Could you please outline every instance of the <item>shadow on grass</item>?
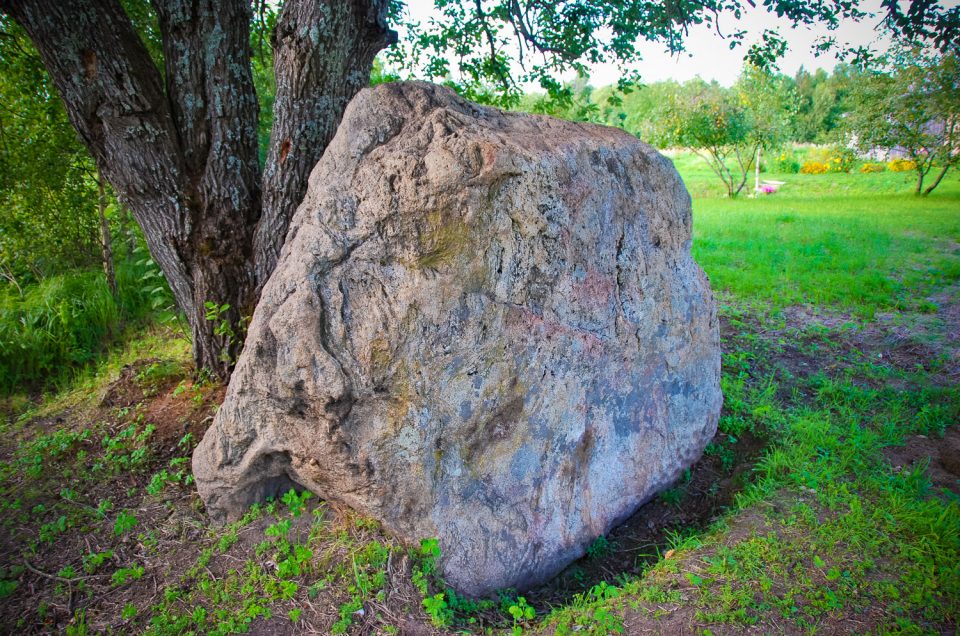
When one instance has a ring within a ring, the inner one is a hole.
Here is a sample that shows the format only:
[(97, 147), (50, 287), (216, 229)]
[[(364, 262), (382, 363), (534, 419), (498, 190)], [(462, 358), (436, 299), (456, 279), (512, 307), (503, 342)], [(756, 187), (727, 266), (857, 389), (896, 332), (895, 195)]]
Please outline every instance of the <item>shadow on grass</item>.
[(705, 453), (674, 485), (641, 507), (624, 522), (589, 546), (587, 555), (574, 562), (548, 583), (525, 593), (524, 597), (539, 610), (569, 604), (575, 595), (582, 593), (601, 583), (620, 584), (627, 579), (641, 576), (647, 568), (690, 534), (704, 529), (732, 504), (736, 494), (745, 487), (753, 468), (769, 441), (746, 430), (738, 439), (718, 431)]

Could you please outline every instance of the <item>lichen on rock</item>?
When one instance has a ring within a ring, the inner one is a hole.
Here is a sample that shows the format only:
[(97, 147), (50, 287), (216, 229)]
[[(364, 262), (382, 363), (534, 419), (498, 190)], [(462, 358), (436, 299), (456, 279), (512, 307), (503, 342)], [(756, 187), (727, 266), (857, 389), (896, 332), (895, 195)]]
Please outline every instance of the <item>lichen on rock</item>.
[(690, 256), (691, 198), (670, 161), (622, 130), (483, 108), (429, 83), (397, 83), (364, 90), (350, 103), (337, 134), (311, 176), (309, 192), (294, 219), (278, 265), (263, 293), (223, 406), (193, 458), (197, 484), (211, 516), (221, 520), (236, 518), (253, 502), (296, 485), (375, 517), (404, 541), (439, 538), (444, 576), (462, 593), (481, 596), (499, 588), (524, 588), (544, 581), (583, 553), (587, 545), (668, 485), (697, 459), (715, 431), (721, 405), (719, 336), (716, 309), (706, 277)]

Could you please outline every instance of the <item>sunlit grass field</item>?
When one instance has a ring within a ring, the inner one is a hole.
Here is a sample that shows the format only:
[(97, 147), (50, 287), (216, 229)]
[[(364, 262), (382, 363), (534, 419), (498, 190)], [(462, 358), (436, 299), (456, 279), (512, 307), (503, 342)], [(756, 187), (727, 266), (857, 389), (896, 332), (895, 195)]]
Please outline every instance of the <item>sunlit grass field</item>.
[(957, 172), (949, 174), (933, 194), (924, 198), (912, 195), (914, 173), (840, 173), (817, 175), (761, 173), (761, 178), (787, 182), (777, 193), (751, 198), (753, 177), (740, 197), (728, 200), (719, 181), (698, 157), (683, 154), (674, 161), (694, 199), (694, 256), (709, 275), (713, 287), (747, 301), (760, 301), (778, 307), (800, 304), (826, 306), (868, 317), (879, 311), (900, 309), (935, 311), (927, 296), (940, 287), (960, 279), (960, 179)]

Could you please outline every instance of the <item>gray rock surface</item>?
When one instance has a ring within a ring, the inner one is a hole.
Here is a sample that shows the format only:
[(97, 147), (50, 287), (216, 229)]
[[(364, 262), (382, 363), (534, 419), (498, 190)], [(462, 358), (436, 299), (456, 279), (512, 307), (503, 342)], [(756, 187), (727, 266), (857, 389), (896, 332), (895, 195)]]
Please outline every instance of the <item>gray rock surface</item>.
[(691, 465), (714, 433), (721, 405), (718, 321), (708, 281), (690, 255), (691, 207), (689, 195), (670, 161), (622, 130), (484, 108), (464, 101), (446, 89), (419, 82), (364, 89), (349, 105), (338, 133), (312, 174), (308, 194), (295, 216), (280, 262), (263, 293), (223, 406), (193, 457), (197, 484), (210, 514), (219, 521), (238, 517), (253, 502), (297, 485), (371, 515), (406, 542), (439, 537), (444, 575), (462, 594), (481, 595), (501, 587), (527, 588), (552, 576)]

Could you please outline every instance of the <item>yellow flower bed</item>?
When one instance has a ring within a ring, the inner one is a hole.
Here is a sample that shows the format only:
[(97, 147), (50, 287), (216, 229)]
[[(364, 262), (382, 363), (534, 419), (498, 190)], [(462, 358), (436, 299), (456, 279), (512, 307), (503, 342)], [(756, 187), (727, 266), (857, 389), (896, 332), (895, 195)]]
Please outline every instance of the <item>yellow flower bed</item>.
[(894, 159), (887, 164), (887, 167), (890, 171), (897, 172), (911, 171), (916, 169), (916, 164), (914, 161), (906, 159)]
[(885, 171), (888, 168), (882, 163), (878, 163), (866, 162), (860, 167), (859, 171), (862, 173), (876, 173)]
[(828, 163), (816, 161), (808, 161), (803, 163), (800, 169), (800, 173), (805, 174), (824, 174), (831, 171), (831, 167)]

